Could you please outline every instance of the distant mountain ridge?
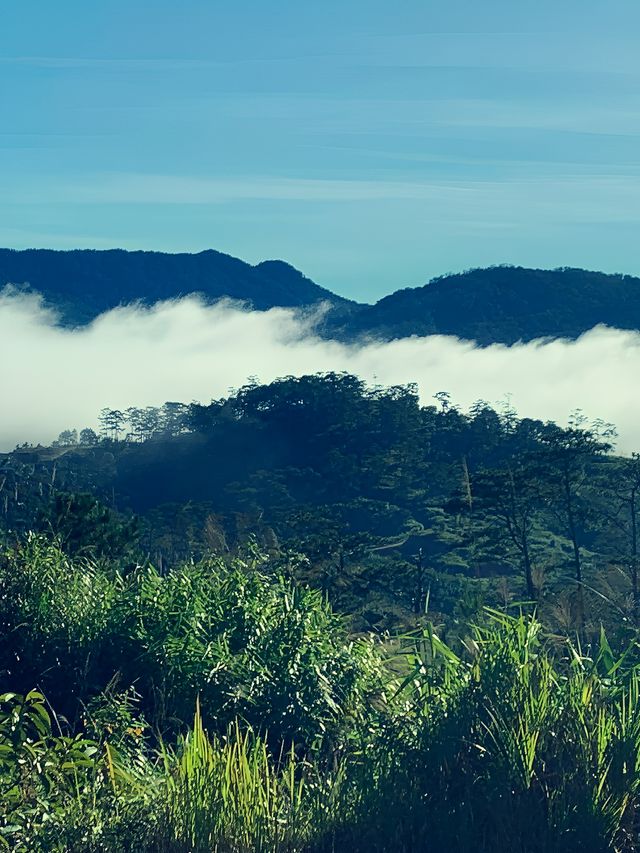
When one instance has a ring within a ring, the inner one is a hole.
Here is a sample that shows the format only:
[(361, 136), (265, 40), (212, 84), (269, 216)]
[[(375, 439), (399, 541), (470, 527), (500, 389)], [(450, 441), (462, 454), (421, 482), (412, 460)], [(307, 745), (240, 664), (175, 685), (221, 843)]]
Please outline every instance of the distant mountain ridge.
[(361, 306), (348, 317), (346, 323), (339, 318), (334, 321), (334, 334), (347, 336), (364, 335), (387, 340), (416, 335), (452, 335), (486, 345), (495, 343), (512, 344), (542, 338), (576, 338), (600, 324), (627, 330), (640, 330), (640, 278), (621, 274), (608, 274), (573, 268), (546, 270), (507, 266), (496, 266), (440, 277), (421, 287), (398, 290), (370, 306)]
[(83, 324), (115, 306), (139, 301), (148, 304), (197, 292), (210, 302), (225, 297), (242, 300), (258, 311), (278, 307), (302, 308), (323, 302), (330, 304), (320, 330), (325, 337), (348, 341), (370, 338), (386, 340), (435, 334), (452, 335), (485, 345), (561, 337), (573, 339), (600, 324), (626, 330), (640, 330), (640, 278), (569, 268), (547, 270), (508, 266), (498, 266), (442, 276), (421, 287), (399, 289), (372, 305), (352, 302), (322, 287), (282, 260), (267, 260), (254, 266), (212, 249), (197, 254), (115, 250), (24, 250), (0, 249), (0, 288), (6, 284), (27, 285), (60, 311), (63, 322), (69, 325)]
[(254, 266), (228, 255), (212, 250), (191, 254), (173, 254), (157, 252), (114, 250), (80, 250), (60, 251), (44, 249), (16, 250), (0, 248), (0, 288), (6, 284), (25, 285), (42, 294), (47, 302), (59, 310), (66, 324), (84, 324), (101, 313), (120, 305), (139, 301), (149, 304), (197, 292), (210, 302), (225, 297), (249, 302), (255, 309), (264, 310), (274, 307), (300, 307), (327, 301), (337, 304), (347, 301), (314, 283), (293, 267), (281, 261), (266, 261)]

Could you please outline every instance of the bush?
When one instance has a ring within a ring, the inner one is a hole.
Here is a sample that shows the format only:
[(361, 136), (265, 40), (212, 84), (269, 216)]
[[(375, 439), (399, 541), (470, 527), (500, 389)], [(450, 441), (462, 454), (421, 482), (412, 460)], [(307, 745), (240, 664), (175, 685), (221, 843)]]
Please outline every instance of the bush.
[(222, 733), (237, 717), (278, 744), (286, 740), (306, 749), (320, 739), (336, 748), (367, 718), (372, 701), (385, 699), (382, 657), (370, 638), (349, 638), (342, 619), (333, 613), (321, 594), (261, 572), (257, 565), (237, 559), (228, 565), (221, 560), (186, 565), (163, 577), (150, 566), (140, 567), (124, 578), (114, 567), (85, 559), (72, 560), (55, 545), (32, 535), (20, 549), (5, 554), (0, 571), (0, 630), (6, 639), (0, 652), (0, 667), (7, 672), (13, 685), (24, 692), (35, 684), (72, 720), (85, 704), (115, 681), (122, 690), (135, 685), (141, 696), (141, 709), (155, 726), (173, 731), (189, 725), (198, 696), (206, 723)]
[[(640, 672), (636, 642), (616, 656), (603, 634), (589, 653), (545, 634), (536, 619), (487, 612), (484, 627), (472, 630), (455, 654), (431, 628), (396, 641), (397, 659), (385, 659), (372, 639), (351, 637), (320, 595), (268, 574), (260, 561), (209, 562), (184, 566), (166, 577), (145, 566), (125, 576), (111, 565), (67, 558), (56, 546), (34, 536), (5, 556), (0, 567), (1, 661), (16, 688), (30, 681), (46, 688), (48, 699), (75, 712), (72, 723), (53, 715), (41, 692), (0, 695), (0, 847), (22, 851), (221, 853), (443, 853), (519, 851), (523, 853), (637, 853), (640, 849)], [(141, 712), (157, 727), (153, 734)]]

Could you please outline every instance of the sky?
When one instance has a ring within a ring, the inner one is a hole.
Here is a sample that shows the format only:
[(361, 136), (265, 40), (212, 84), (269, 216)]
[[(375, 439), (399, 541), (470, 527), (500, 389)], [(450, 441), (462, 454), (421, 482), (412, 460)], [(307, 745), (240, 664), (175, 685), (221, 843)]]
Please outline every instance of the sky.
[(438, 274), (502, 262), (542, 267), (573, 266), (640, 274), (637, 246), (640, 221), (640, 4), (635, 0), (483, 0), (385, 0), (222, 2), (206, 0), (108, 0), (98, 3), (75, 0), (4, 3), (0, 17), (0, 245), (18, 248), (125, 247), (178, 252), (214, 248), (253, 262), (276, 257), (287, 260), (322, 285), (351, 298), (370, 302), (400, 287), (420, 285)]

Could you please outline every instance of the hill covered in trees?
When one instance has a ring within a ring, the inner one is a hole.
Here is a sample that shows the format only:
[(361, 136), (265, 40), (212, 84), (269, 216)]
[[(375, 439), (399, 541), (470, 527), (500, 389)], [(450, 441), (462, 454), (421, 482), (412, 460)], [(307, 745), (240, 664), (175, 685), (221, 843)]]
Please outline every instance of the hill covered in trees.
[(626, 275), (609, 275), (577, 269), (542, 270), (500, 266), (443, 276), (423, 286), (398, 290), (371, 306), (349, 301), (318, 285), (283, 261), (266, 261), (254, 266), (219, 252), (207, 251), (196, 254), (166, 254), (157, 252), (15, 250), (0, 249), (0, 287), (9, 283), (41, 292), (48, 304), (57, 307), (67, 325), (83, 324), (110, 308), (139, 301), (145, 304), (198, 292), (209, 302), (225, 297), (241, 300), (258, 311), (276, 307), (302, 308), (323, 302), (330, 306), (318, 331), (326, 337), (349, 341), (370, 337), (388, 340), (414, 335), (446, 334), (477, 341), (481, 346), (496, 343), (511, 344), (546, 337), (574, 338), (600, 324), (622, 329), (640, 329), (640, 279)]
[(43, 295), (47, 303), (59, 309), (64, 322), (71, 325), (86, 323), (101, 313), (117, 306), (138, 302), (146, 304), (196, 293), (211, 301), (224, 297), (245, 301), (259, 311), (273, 307), (300, 307), (324, 301), (339, 303), (346, 301), (315, 284), (288, 264), (280, 261), (266, 261), (254, 266), (225, 254), (211, 250), (195, 254), (172, 254), (156, 252), (113, 250), (100, 251), (88, 250), (58, 251), (39, 249), (19, 251), (0, 248), (0, 288), (6, 284), (25, 285)]
[(637, 458), (623, 459), (611, 454), (612, 427), (576, 421), (570, 428), (519, 417), (508, 408), (498, 412), (481, 400), (465, 414), (443, 393), (433, 405), (421, 406), (415, 387), (372, 388), (346, 373), (282, 379), (268, 385), (246, 385), (232, 396), (206, 405), (171, 403), (159, 408), (102, 411), (102, 433), (66, 431), (52, 448), (23, 447), (0, 458), (0, 521), (7, 534), (29, 530), (52, 531), (73, 552), (151, 561), (163, 571), (190, 557), (235, 553), (252, 541), (281, 561), (298, 580), (322, 588), (337, 609), (349, 614), (358, 626), (369, 629), (411, 624), (427, 607), (452, 627), (464, 616), (504, 602), (535, 601), (549, 624), (597, 632), (601, 620), (622, 635), (638, 620), (638, 526), (640, 470)]
[(640, 279), (625, 275), (612, 275), (571, 268), (544, 270), (505, 266), (498, 266), (439, 277), (423, 287), (403, 289), (385, 297), (375, 304), (353, 311), (345, 323), (338, 319), (334, 326), (348, 336), (363, 334), (386, 339), (436, 334), (451, 335), (476, 341), (483, 346), (495, 343), (511, 344), (545, 337), (574, 339), (600, 324), (622, 329), (640, 329)]

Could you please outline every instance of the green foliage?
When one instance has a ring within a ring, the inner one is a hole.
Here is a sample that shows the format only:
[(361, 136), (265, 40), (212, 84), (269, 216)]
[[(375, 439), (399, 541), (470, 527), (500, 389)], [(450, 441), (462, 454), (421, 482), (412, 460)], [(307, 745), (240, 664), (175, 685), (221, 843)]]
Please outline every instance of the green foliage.
[(41, 513), (39, 521), (39, 528), (56, 537), (65, 551), (72, 555), (89, 555), (97, 557), (122, 558), (130, 555), (135, 549), (139, 525), (135, 518), (123, 518), (100, 502), (90, 494), (78, 494), (57, 492)]
[[(303, 853), (427, 853), (517, 850), (526, 853), (640, 851), (640, 679), (638, 639), (638, 464), (607, 454), (607, 428), (575, 421), (568, 430), (495, 411), (481, 401), (464, 415), (441, 393), (440, 408), (419, 406), (414, 388), (368, 388), (353, 376), (332, 374), (244, 387), (231, 398), (204, 406), (168, 404), (159, 412), (130, 410), (136, 431), (124, 442), (123, 412), (111, 436), (95, 443), (17, 452), (1, 459), (0, 504), (5, 544), (0, 553), (0, 673), (10, 692), (0, 698), (0, 835), (8, 849), (44, 851), (299, 851)], [(146, 512), (140, 526), (113, 509), (123, 495)], [(18, 532), (38, 525), (56, 538)]]
[(569, 851), (631, 851), (639, 848), (635, 817), (640, 780), (640, 670), (629, 665), (628, 654), (615, 658), (604, 636), (591, 658), (567, 646), (553, 653), (536, 620), (494, 614), (488, 628), (476, 630), (462, 655), (455, 655), (430, 629), (417, 641), (408, 659), (411, 669), (401, 686), (401, 695), (408, 699), (399, 733), (390, 744), (382, 739), (374, 756), (352, 765), (353, 780), (340, 791), (337, 815), (346, 812), (332, 836), (337, 848), (358, 851), (417, 851), (518, 850), (534, 853)]
[(0, 566), (0, 630), (6, 639), (0, 652), (0, 664), (15, 685), (39, 684), (55, 706), (72, 719), (80, 713), (79, 703), (102, 693), (116, 678), (122, 690), (135, 685), (141, 696), (142, 707), (155, 725), (175, 729), (189, 722), (196, 699), (200, 695), (204, 717), (222, 730), (238, 716), (279, 743), (285, 739), (309, 746), (321, 738), (335, 745), (362, 721), (369, 695), (384, 699), (380, 654), (371, 638), (349, 638), (341, 618), (333, 614), (320, 592), (302, 588), (278, 576), (267, 575), (254, 563), (235, 559), (229, 566), (220, 559), (184, 566), (163, 577), (151, 566), (139, 567), (125, 577), (112, 567), (86, 559), (73, 561), (59, 548), (32, 534), (19, 549), (6, 553)]
[[(112, 742), (101, 737), (51, 735), (51, 718), (41, 694), (0, 696), (0, 782), (3, 792), (0, 836), (8, 849), (42, 851), (165, 851), (169, 853), (274, 851), (380, 853), (426, 853), (517, 850), (527, 853), (577, 853), (581, 851), (631, 853), (640, 848), (634, 815), (640, 805), (640, 675), (634, 646), (616, 656), (603, 633), (590, 656), (568, 643), (552, 646), (535, 619), (491, 613), (487, 627), (473, 631), (460, 654), (453, 653), (431, 628), (402, 640), (400, 657), (394, 663), (395, 698), (373, 726), (366, 747), (353, 741), (343, 750), (330, 756), (320, 748), (301, 755), (294, 742), (275, 751), (272, 744), (237, 720), (217, 736), (206, 733), (198, 702), (193, 726), (172, 745), (161, 742), (157, 753), (141, 738), (129, 750), (118, 750), (118, 732)], [(127, 723), (130, 707), (115, 708), (113, 700), (105, 715)]]
[(54, 699), (60, 699), (59, 709), (66, 715), (76, 716), (78, 698), (97, 692), (109, 682), (107, 678), (102, 685), (97, 670), (101, 651), (113, 628), (114, 606), (123, 587), (122, 580), (118, 574), (86, 559), (79, 559), (75, 562), (58, 547), (33, 533), (16, 547), (0, 555), (0, 631), (3, 641), (0, 651), (0, 669), (21, 692), (27, 692), (31, 685), (39, 685)]
[(298, 553), (294, 578), (322, 589), (336, 609), (349, 614), (357, 628), (408, 628), (423, 609), (427, 590), (422, 580), (430, 573), (440, 594), (430, 599), (435, 618), (453, 625), (460, 616), (458, 589), (463, 575), (482, 589), (467, 595), (494, 605), (508, 600), (536, 602), (550, 626), (567, 627), (555, 605), (569, 598), (574, 627), (590, 638), (604, 619), (610, 632), (624, 632), (640, 619), (638, 584), (638, 494), (636, 469), (608, 453), (611, 428), (577, 414), (568, 429), (530, 419), (519, 419), (507, 404), (500, 412), (480, 400), (464, 414), (443, 391), (435, 395), (440, 406), (420, 405), (415, 386), (371, 387), (347, 373), (282, 378), (265, 386), (253, 382), (209, 405), (168, 403), (157, 409), (103, 410), (103, 437), (97, 443), (50, 448), (21, 448), (0, 458), (0, 535), (9, 540), (32, 528), (56, 533), (68, 553), (114, 558), (130, 563), (151, 560), (162, 574), (192, 558), (239, 554), (252, 539), (283, 565)]
[(80, 732), (73, 734), (53, 733), (54, 722), (59, 729), (60, 721), (52, 718), (43, 695), (33, 690), (25, 696), (9, 693), (0, 696), (0, 848), (23, 853), (38, 851), (75, 851), (87, 853), (141, 849), (143, 833), (153, 820), (153, 782), (146, 758), (138, 755), (136, 763), (129, 760), (126, 767), (118, 750), (107, 741), (97, 741)]
[(304, 842), (312, 833), (305, 781), (298, 772), (303, 765), (297, 758), (293, 748), (278, 760), (271, 758), (264, 742), (250, 731), (242, 732), (237, 723), (228, 730), (225, 738), (210, 740), (203, 728), (198, 708), (192, 730), (178, 745), (175, 752), (164, 751), (167, 786), (161, 825), (166, 828), (159, 843), (163, 850), (178, 851), (190, 850), (198, 853), (221, 849), (246, 853), (259, 850), (288, 851), (302, 850)]

